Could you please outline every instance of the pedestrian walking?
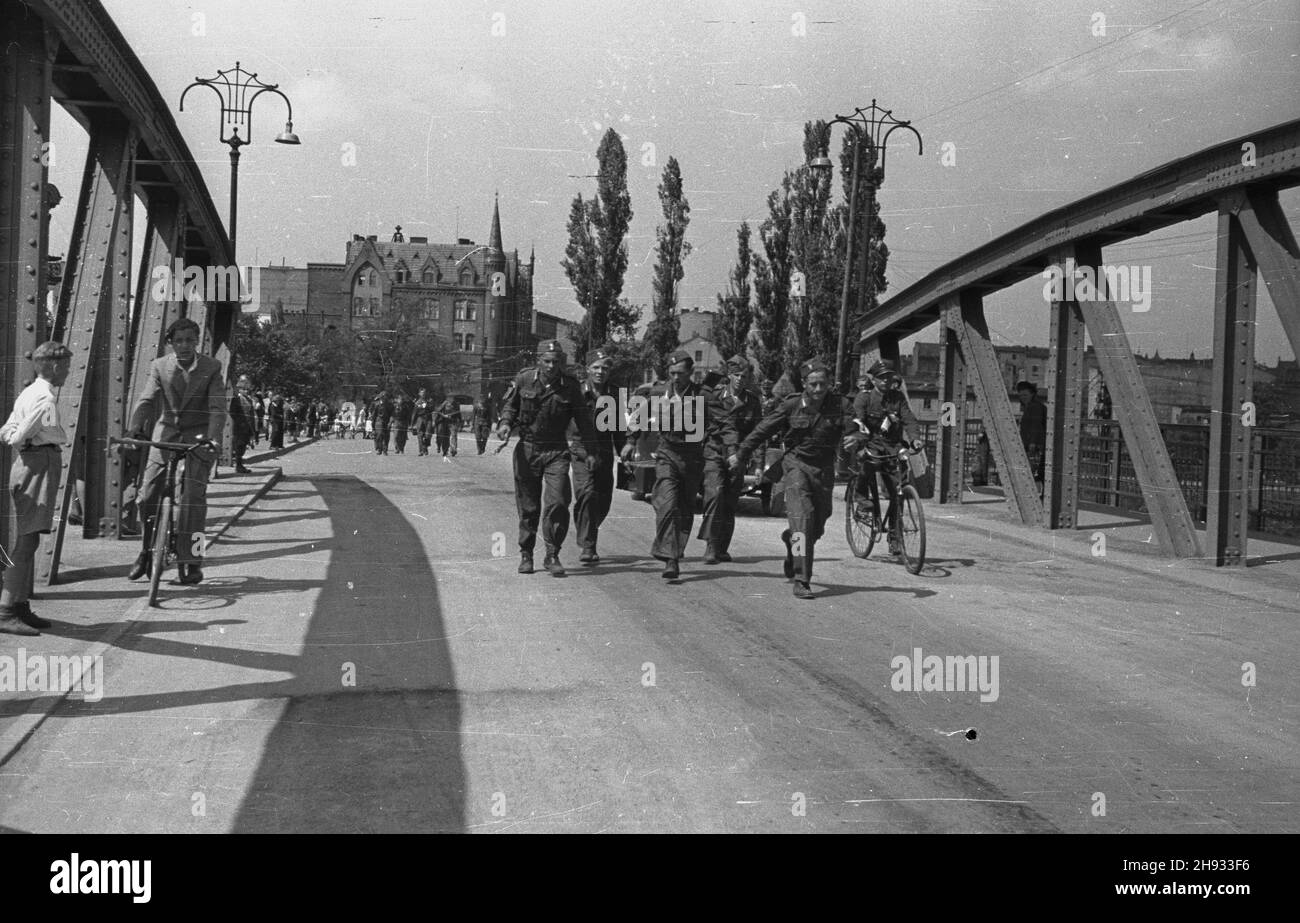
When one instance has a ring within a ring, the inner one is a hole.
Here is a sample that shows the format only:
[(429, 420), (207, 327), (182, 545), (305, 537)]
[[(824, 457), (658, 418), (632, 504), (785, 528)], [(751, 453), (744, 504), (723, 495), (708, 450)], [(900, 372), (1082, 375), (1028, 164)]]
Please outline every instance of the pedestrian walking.
[(703, 563), (707, 565), (730, 561), (729, 547), (734, 531), (736, 513), (745, 484), (744, 469), (733, 470), (727, 466), (727, 460), (762, 418), (761, 397), (753, 387), (753, 374), (749, 361), (738, 354), (727, 360), (718, 383), (705, 389), (708, 426), (705, 437), (703, 478), (704, 482), (703, 514), (699, 537), (707, 543)]
[(481, 399), (475, 402), (471, 422), (471, 427), (475, 439), (478, 455), (484, 455), (489, 437), (493, 421), (490, 403), (490, 399)]
[[(580, 549), (579, 562), (593, 566), (600, 561), (597, 549), (600, 527), (611, 509), (614, 486), (614, 462), (618, 449), (619, 425), (596, 429), (597, 451), (589, 456), (576, 423), (571, 423), (569, 429), (570, 453), (572, 457), (573, 510), (576, 538)], [(600, 399), (615, 400), (608, 382), (615, 360), (606, 350), (598, 349), (593, 352), (581, 390), (587, 411), (596, 421)], [(600, 419), (607, 419), (612, 415), (604, 414)]]
[(788, 524), (781, 537), (785, 547), (784, 574), (793, 581), (793, 596), (803, 599), (813, 598), (810, 583), (813, 572), (815, 543), (823, 536), (825, 523), (831, 514), (836, 454), (842, 444), (846, 450), (856, 448), (858, 431), (849, 401), (831, 389), (829, 368), (821, 359), (811, 359), (802, 365), (803, 391), (785, 399), (769, 414), (763, 418), (727, 461), (731, 471), (743, 472), (750, 456), (764, 442), (785, 434), (785, 453), (782, 461)]
[(274, 449), (284, 449), (287, 410), (284, 398), (277, 390), (271, 390), (267, 411), (267, 416), (269, 432), (269, 448)]
[(392, 401), (386, 391), (381, 390), (371, 404), (371, 416), (373, 423), (375, 454), (387, 456), (389, 452), (390, 429), (393, 407)]
[(519, 435), (513, 457), (516, 502), (519, 519), (520, 574), (534, 573), (533, 559), (539, 521), (546, 553), (543, 565), (554, 578), (566, 575), (559, 556), (570, 522), (571, 487), (569, 477), (570, 453), (566, 430), (574, 422), (590, 459), (597, 455), (598, 447), (593, 421), (577, 380), (564, 372), (565, 355), (559, 341), (546, 341), (539, 346), (537, 367), (520, 372), (504, 399), (498, 434), (504, 442), (516, 427)]
[(418, 456), (428, 456), (433, 433), (433, 419), (435, 408), (434, 402), (430, 399), (426, 388), (420, 388), (413, 406), (412, 415), (412, 425), (415, 431), (418, 444)]
[(404, 392), (399, 391), (393, 405), (392, 426), (394, 441), (395, 454), (403, 454), (407, 441), (413, 413), (413, 404)]
[[(692, 380), (694, 361), (686, 351), (678, 350), (669, 357), (668, 381), (658, 382), (650, 389), (651, 404), (658, 407), (658, 418), (628, 421), (629, 434), (648, 428), (657, 430), (659, 438), (655, 451), (655, 480), (651, 501), (656, 513), (656, 531), (651, 550), (653, 556), (664, 563), (663, 579), (674, 580), (679, 576), (680, 564), (692, 532), (695, 500), (703, 477), (704, 457), (704, 434), (708, 423), (701, 386)], [(631, 458), (632, 447), (629, 443), (622, 450), (624, 458)], [(699, 432), (688, 432), (687, 422), (699, 427)], [(679, 415), (677, 423), (668, 418), (675, 413)]]
[(0, 547), (0, 558), (8, 558), (3, 565), (3, 587), (0, 591), (0, 633), (35, 636), (53, 623), (36, 615), (31, 609), (29, 595), (35, 556), (40, 543), (40, 535), (52, 531), (54, 511), (62, 468), (61, 449), (68, 440), (61, 423), (55, 391), (63, 386), (70, 371), (72, 351), (58, 341), (49, 341), (38, 346), (31, 355), (36, 377), (19, 395), (7, 420), (0, 428), (0, 441), (14, 449), (9, 486), (15, 522), (16, 543), (7, 557)]
[(460, 427), (460, 413), (459, 408), (452, 397), (448, 396), (435, 409), (433, 417), (436, 442), (436, 446), (444, 461), (449, 462), (448, 454), (454, 457), (456, 453), (456, 434)]

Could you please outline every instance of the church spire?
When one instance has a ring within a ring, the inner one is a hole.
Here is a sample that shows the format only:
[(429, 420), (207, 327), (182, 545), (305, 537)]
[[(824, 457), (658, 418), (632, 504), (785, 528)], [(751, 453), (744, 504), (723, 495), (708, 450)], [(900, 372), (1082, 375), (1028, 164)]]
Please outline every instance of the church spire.
[(494, 193), (494, 208), (490, 233), (489, 246), (493, 248), (504, 257), (504, 255), (499, 213), (499, 205), (497, 201), (497, 197)]

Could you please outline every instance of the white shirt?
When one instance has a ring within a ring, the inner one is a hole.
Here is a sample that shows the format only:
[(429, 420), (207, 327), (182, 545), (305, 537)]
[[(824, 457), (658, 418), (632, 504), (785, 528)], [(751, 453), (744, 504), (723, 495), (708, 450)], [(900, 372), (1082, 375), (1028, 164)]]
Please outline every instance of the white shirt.
[(21, 392), (7, 421), (0, 429), (0, 439), (12, 446), (20, 446), (27, 443), (35, 445), (62, 445), (66, 443), (66, 435), (60, 423), (57, 402), (52, 386), (46, 379), (38, 377)]

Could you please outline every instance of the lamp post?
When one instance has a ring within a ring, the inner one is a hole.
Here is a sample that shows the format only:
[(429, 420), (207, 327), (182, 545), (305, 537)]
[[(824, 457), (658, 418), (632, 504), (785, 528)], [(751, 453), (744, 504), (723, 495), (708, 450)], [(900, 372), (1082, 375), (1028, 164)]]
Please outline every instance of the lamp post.
[[(862, 142), (868, 139), (873, 150), (879, 151), (879, 164), (867, 176), (867, 219), (865, 225), (865, 276), (860, 298), (865, 298), (865, 292), (873, 281), (873, 250), (871, 244), (876, 192), (884, 180), (885, 157), (889, 135), (898, 128), (904, 128), (916, 135), (918, 142), (918, 155), (922, 155), (922, 138), (910, 122), (894, 119), (891, 110), (880, 109), (874, 98), (869, 109), (857, 108), (852, 115), (844, 116), (837, 114), (830, 124), (840, 123), (849, 126), (854, 152), (849, 209), (845, 272), (841, 297), (835, 373), (837, 387), (843, 387), (843, 369), (851, 279), (853, 274), (856, 214)], [(832, 166), (828, 148), (822, 155), (812, 159), (808, 164), (811, 169), (829, 174)]]
[[(253, 102), (264, 93), (270, 92), (279, 96), (285, 101), (288, 113), (285, 129), (274, 140), (278, 143), (296, 145), (301, 143), (293, 128), (291, 103), (286, 95), (275, 85), (267, 84), (257, 78), (257, 74), (244, 71), (237, 61), (234, 69), (219, 70), (216, 78), (197, 78), (183, 92), (180, 101), (180, 111), (184, 112), (184, 100), (189, 91), (197, 86), (205, 86), (214, 90), (221, 101), (220, 128), (220, 142), (230, 145), (231, 179), (229, 233), (233, 255), (236, 247), (238, 187), (238, 167), (241, 147), (251, 143), (251, 117)], [(239, 136), (242, 128), (245, 137)]]

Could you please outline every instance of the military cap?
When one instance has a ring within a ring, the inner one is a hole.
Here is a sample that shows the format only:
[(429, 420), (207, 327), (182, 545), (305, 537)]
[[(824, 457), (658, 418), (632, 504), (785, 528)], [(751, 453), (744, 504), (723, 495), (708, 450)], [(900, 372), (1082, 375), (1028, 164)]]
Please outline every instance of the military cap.
[(801, 375), (805, 377), (816, 372), (821, 372), (826, 373), (830, 371), (827, 365), (820, 357), (813, 357), (803, 363), (800, 369)]
[(560, 358), (565, 358), (565, 352), (561, 343), (557, 340), (549, 340), (542, 343), (539, 347), (537, 353), (539, 357), (549, 354), (554, 354)]
[(868, 375), (878, 378), (896, 377), (900, 377), (894, 362), (882, 359), (873, 364), (867, 371)]
[(670, 355), (669, 360), (669, 366), (684, 363), (693, 366), (694, 361), (690, 354), (684, 350), (677, 350)]
[(613, 356), (608, 350), (602, 349), (596, 349), (589, 354), (587, 362), (588, 366), (597, 365), (602, 365), (606, 367), (612, 367), (615, 363)]
[(734, 373), (742, 372), (750, 368), (750, 364), (746, 358), (738, 354), (727, 359), (725, 364), (728, 371)]

